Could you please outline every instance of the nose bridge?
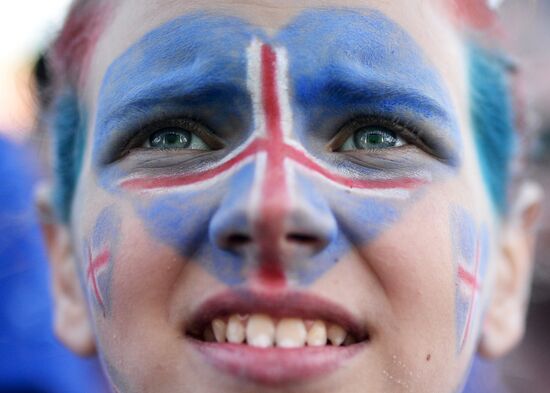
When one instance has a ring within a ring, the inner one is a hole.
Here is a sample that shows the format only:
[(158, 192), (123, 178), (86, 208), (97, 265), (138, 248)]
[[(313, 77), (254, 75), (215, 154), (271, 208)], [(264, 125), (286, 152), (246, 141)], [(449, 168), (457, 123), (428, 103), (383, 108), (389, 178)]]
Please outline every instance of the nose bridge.
[(287, 272), (293, 268), (288, 263), (296, 260), (295, 256), (308, 257), (324, 248), (333, 234), (334, 220), (330, 220), (327, 207), (318, 201), (307, 201), (313, 197), (311, 193), (301, 192), (297, 186), (295, 174), (289, 155), (292, 127), (292, 116), (290, 112), (287, 61), (284, 49), (274, 49), (269, 45), (254, 41), (248, 51), (248, 84), (253, 104), (255, 130), (250, 142), (256, 151), (253, 165), (242, 171), (243, 181), (232, 181), (231, 189), (213, 219), (211, 237), (221, 247), (245, 257), (252, 257), (259, 277), (271, 281), (284, 282)]

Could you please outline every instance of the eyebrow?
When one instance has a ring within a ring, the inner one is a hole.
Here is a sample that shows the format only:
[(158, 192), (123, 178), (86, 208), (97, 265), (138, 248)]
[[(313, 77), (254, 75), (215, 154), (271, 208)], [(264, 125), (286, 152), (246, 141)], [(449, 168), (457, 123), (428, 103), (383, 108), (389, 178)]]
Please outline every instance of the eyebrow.
[(443, 137), (457, 143), (461, 140), (453, 105), (439, 72), (426, 56), (422, 47), (400, 26), (379, 11), (366, 12), (350, 9), (318, 9), (305, 12), (294, 19), (292, 23), (279, 32), (277, 41), (283, 44), (289, 53), (289, 68), (292, 75), (296, 103), (304, 107), (324, 106), (327, 111), (320, 111), (310, 120), (316, 123), (335, 113), (349, 116), (378, 115), (415, 124), (421, 127), (427, 125), (438, 138)]
[(255, 33), (249, 24), (237, 18), (197, 13), (192, 13), (177, 18), (148, 33), (112, 62), (103, 79), (98, 99), (97, 122), (94, 134), (94, 160), (104, 163), (117, 147), (110, 143), (123, 134), (128, 134), (143, 125), (160, 119), (154, 117), (195, 115), (200, 118), (200, 112), (217, 110), (216, 116), (220, 119), (224, 116), (233, 116), (246, 109), (250, 101), (246, 85), (246, 71), (245, 50)]
[[(125, 91), (120, 94), (105, 95), (102, 99), (106, 100), (109, 110), (101, 120), (100, 129), (116, 130), (121, 123), (130, 123), (129, 127), (146, 114), (141, 111), (152, 108), (160, 107), (166, 112), (170, 112), (171, 108), (189, 108), (207, 104), (212, 105), (222, 104), (226, 105), (232, 102), (249, 100), (248, 92), (242, 84), (223, 81), (214, 81), (202, 75), (195, 75), (191, 78), (183, 73), (179, 77), (169, 80), (162, 78), (149, 80), (134, 91)], [(233, 105), (232, 110), (237, 109)], [(133, 116), (137, 120), (132, 120)]]
[(366, 106), (389, 116), (397, 110), (408, 110), (427, 119), (434, 120), (451, 128), (454, 118), (446, 108), (449, 104), (436, 98), (419, 88), (389, 81), (384, 77), (358, 75), (343, 71), (329, 77), (314, 81), (308, 80), (297, 81), (297, 99), (304, 105), (324, 105), (333, 107)]
[[(97, 147), (96, 158), (100, 162), (107, 162), (111, 160), (118, 150), (132, 138), (140, 128), (165, 118), (178, 116), (194, 118), (209, 128), (217, 128), (210, 126), (216, 119), (229, 119), (237, 115), (241, 118), (246, 118), (246, 113), (251, 104), (248, 92), (242, 83), (236, 82), (216, 80), (203, 73), (196, 73), (191, 66), (180, 69), (170, 77), (163, 76), (142, 81), (132, 89), (121, 89), (104, 94), (101, 98), (98, 122), (94, 139)], [(210, 114), (215, 110), (215, 115)]]

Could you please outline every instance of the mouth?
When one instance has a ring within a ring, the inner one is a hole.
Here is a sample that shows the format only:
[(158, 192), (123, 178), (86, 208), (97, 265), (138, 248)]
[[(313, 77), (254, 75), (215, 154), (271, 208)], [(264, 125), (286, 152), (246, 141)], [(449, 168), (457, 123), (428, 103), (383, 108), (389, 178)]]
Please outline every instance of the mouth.
[(370, 340), (368, 329), (360, 323), (343, 307), (316, 296), (300, 293), (289, 293), (265, 294), (245, 290), (224, 292), (208, 300), (197, 309), (185, 330), (186, 336), (208, 363), (225, 372), (246, 379), (265, 384), (276, 385), (307, 380), (338, 369), (344, 363), (364, 349)]

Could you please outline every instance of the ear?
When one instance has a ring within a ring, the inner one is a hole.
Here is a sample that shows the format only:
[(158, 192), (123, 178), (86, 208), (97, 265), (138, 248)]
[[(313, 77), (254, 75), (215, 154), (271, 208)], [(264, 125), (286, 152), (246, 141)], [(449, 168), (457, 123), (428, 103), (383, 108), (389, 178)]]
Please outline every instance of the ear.
[(54, 329), (57, 336), (68, 348), (79, 355), (86, 356), (95, 354), (96, 349), (85, 297), (81, 288), (68, 227), (55, 219), (48, 186), (42, 183), (38, 188), (36, 194), (36, 203), (41, 219), (41, 225), (48, 252), (51, 271), (51, 284), (54, 303)]
[(501, 357), (517, 345), (524, 335), (526, 314), (530, 290), (531, 276), (533, 264), (537, 222), (541, 211), (542, 191), (538, 185), (531, 183), (525, 183), (520, 186), (518, 194), (504, 223), (501, 247), (501, 259), (497, 262), (495, 280), (492, 295), (482, 328), (479, 350), (480, 355), (489, 359)]

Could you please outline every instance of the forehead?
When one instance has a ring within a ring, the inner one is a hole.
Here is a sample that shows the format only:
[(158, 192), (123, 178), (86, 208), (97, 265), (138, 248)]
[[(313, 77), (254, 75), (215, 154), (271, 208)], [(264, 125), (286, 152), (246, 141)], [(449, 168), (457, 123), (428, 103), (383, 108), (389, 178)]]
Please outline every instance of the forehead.
[[(465, 80), (461, 67), (456, 65), (462, 64), (462, 48), (459, 37), (449, 22), (446, 10), (438, 0), (413, 0), (405, 2), (371, 1), (293, 1), (287, 0), (241, 1), (221, 0), (205, 2), (191, 1), (156, 0), (152, 1), (140, 0), (120, 1), (112, 10), (109, 24), (98, 41), (86, 80), (83, 99), (88, 107), (94, 111), (100, 88), (107, 70), (115, 60), (150, 31), (157, 29), (176, 17), (201, 11), (240, 18), (256, 28), (268, 37), (273, 37), (305, 11), (323, 8), (346, 8), (366, 14), (377, 10), (410, 36), (418, 49), (426, 59), (434, 65), (441, 75), (444, 83), (450, 91), (455, 107), (460, 107), (460, 97), (465, 96), (462, 84), (455, 82)], [(182, 37), (182, 42), (189, 42), (194, 36)], [(387, 42), (392, 43), (392, 36), (387, 36)], [(331, 24), (331, 29), (338, 28), (336, 24)]]

